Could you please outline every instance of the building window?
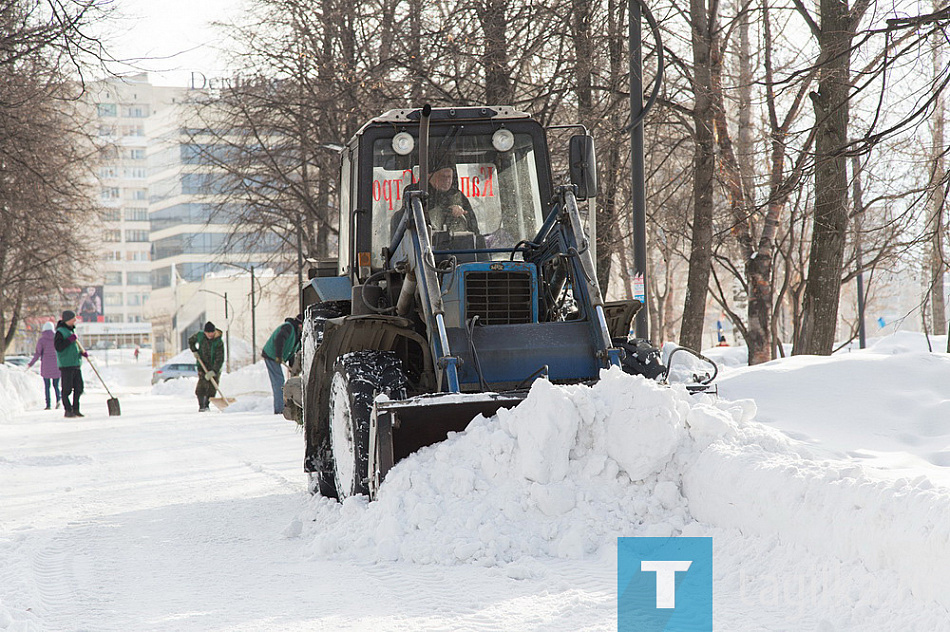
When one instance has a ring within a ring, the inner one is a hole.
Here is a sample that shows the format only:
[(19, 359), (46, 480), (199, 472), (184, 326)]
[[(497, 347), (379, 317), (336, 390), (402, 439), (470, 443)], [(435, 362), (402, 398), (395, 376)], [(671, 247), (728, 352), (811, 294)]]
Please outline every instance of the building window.
[(104, 285), (122, 285), (122, 271), (110, 271), (105, 273), (104, 278)]
[(149, 242), (149, 230), (125, 230), (125, 238), (126, 242)]
[(147, 209), (143, 208), (127, 208), (124, 213), (125, 221), (148, 221), (148, 214)]
[(106, 209), (102, 211), (102, 219), (105, 221), (110, 221), (117, 222), (121, 220), (121, 210), (116, 208)]
[(131, 293), (127, 295), (127, 305), (132, 306), (139, 306), (144, 305), (148, 298), (148, 293)]
[(103, 233), (103, 241), (108, 242), (121, 242), (121, 230), (104, 230)]
[(115, 315), (104, 315), (104, 322), (109, 323), (119, 323), (123, 322), (123, 317), (121, 314)]
[(99, 178), (113, 178), (117, 177), (117, 169), (113, 166), (104, 166), (99, 169)]
[(144, 160), (146, 157), (146, 149), (130, 149), (129, 158), (136, 160)]
[(126, 259), (129, 261), (150, 261), (150, 253), (147, 251), (128, 251), (126, 254)]
[(128, 199), (137, 200), (145, 200), (147, 197), (147, 193), (146, 189), (129, 189), (127, 193)]
[(127, 284), (130, 285), (151, 285), (151, 274), (148, 272), (143, 272), (139, 271), (135, 272), (126, 272)]
[(128, 106), (122, 106), (122, 116), (128, 118), (144, 118), (148, 116), (148, 106), (140, 104), (136, 104)]
[(124, 177), (132, 179), (145, 179), (147, 176), (146, 169), (143, 167), (136, 167), (134, 168), (124, 169), (123, 173)]
[(98, 105), (97, 109), (99, 117), (115, 117), (117, 114), (117, 108), (116, 104), (108, 103), (104, 103)]
[(106, 200), (115, 200), (119, 199), (120, 191), (118, 187), (103, 187), (101, 194), (101, 199)]
[(103, 302), (105, 306), (123, 306), (123, 294), (116, 292), (104, 292)]
[(102, 137), (115, 136), (115, 126), (109, 125), (100, 125), (98, 131), (98, 136)]
[(171, 267), (164, 267), (151, 271), (151, 284), (153, 289), (171, 286)]

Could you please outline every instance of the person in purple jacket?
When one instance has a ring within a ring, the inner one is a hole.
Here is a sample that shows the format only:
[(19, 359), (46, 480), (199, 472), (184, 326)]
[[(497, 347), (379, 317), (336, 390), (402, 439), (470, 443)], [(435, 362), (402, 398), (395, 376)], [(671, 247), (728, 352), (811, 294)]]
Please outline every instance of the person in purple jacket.
[(50, 388), (51, 382), (56, 396), (56, 408), (59, 408), (61, 399), (60, 388), (60, 382), (61, 374), (57, 364), (56, 352), (54, 346), (54, 326), (52, 322), (48, 322), (43, 325), (41, 335), (36, 345), (35, 354), (27, 366), (31, 367), (39, 359), (41, 363), (40, 373), (44, 380), (46, 403), (46, 411), (51, 408)]

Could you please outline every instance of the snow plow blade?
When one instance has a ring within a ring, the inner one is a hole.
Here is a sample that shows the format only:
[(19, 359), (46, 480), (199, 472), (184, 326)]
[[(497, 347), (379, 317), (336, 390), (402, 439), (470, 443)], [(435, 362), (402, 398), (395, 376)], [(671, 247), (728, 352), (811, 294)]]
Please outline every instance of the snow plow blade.
[(478, 414), (489, 418), (501, 408), (513, 408), (523, 401), (528, 394), (524, 392), (463, 394), (453, 393), (428, 394), (405, 400), (380, 401), (375, 404), (375, 412), (371, 421), (369, 454), (370, 496), (375, 500), (380, 485), (393, 465), (419, 449), (445, 440), (450, 432), (462, 432)]

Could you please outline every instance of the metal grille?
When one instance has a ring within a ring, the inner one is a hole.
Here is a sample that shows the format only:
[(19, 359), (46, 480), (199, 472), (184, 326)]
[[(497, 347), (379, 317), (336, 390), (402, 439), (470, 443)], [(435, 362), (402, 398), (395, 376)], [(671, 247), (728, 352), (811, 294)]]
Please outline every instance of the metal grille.
[(532, 306), (531, 275), (527, 272), (472, 271), (465, 274), (466, 321), (477, 315), (481, 324), (491, 325), (508, 324), (520, 324), (532, 322)]

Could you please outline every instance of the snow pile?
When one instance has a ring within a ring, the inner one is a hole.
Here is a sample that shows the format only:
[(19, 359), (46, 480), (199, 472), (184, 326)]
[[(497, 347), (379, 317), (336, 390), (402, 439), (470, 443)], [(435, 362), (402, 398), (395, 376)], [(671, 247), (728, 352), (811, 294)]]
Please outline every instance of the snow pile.
[[(490, 419), (476, 418), (466, 430), (403, 460), (391, 471), (374, 504), (358, 497), (342, 503), (316, 498), (301, 522), (310, 526), (311, 550), (319, 557), (352, 557), (366, 562), (400, 560), (418, 563), (502, 566), (511, 577), (529, 576), (540, 558), (581, 558), (611, 550), (617, 536), (712, 535), (722, 542), (723, 529), (776, 539), (816, 556), (858, 561), (872, 570), (893, 573), (902, 589), (950, 607), (950, 486), (934, 485), (928, 476), (882, 480), (859, 461), (798, 439), (756, 421), (757, 409), (752, 400), (698, 397), (611, 369), (595, 386), (555, 386), (539, 380), (523, 405)], [(789, 419), (809, 420), (810, 400), (820, 425), (847, 424), (852, 444), (864, 423), (874, 436), (901, 409), (909, 440), (946, 424), (946, 384), (950, 383), (950, 358), (943, 355), (904, 354), (899, 361), (915, 367), (916, 384), (897, 384), (902, 397), (874, 382), (868, 386), (884, 399), (865, 401), (860, 379), (889, 379), (878, 354), (852, 354), (828, 359), (792, 358), (747, 371), (737, 370), (720, 387), (733, 398), (745, 378), (749, 390), (761, 394), (769, 415), (785, 406)], [(850, 416), (834, 408), (838, 396), (826, 387), (844, 374), (855, 376)], [(787, 383), (773, 382), (782, 371), (792, 374)]]
[[(721, 526), (741, 528), (744, 533), (778, 535), (782, 540), (801, 543), (814, 553), (864, 561), (869, 569), (893, 569), (915, 594), (950, 604), (950, 495), (950, 355), (919, 353), (912, 337), (892, 336), (874, 345), (873, 349), (825, 358), (798, 356), (730, 373), (718, 384), (723, 398), (757, 397), (759, 422), (778, 425), (791, 440), (785, 451), (774, 447), (776, 432), (756, 423), (740, 431), (734, 441), (721, 441), (704, 451), (683, 478), (694, 518)], [(766, 448), (766, 436), (774, 444)]]
[[(376, 502), (369, 504), (362, 498), (349, 499), (343, 504), (315, 498), (312, 519), (322, 526), (314, 536), (312, 548), (319, 556), (350, 554), (370, 560), (406, 560), (419, 563), (467, 563), (499, 565), (537, 557), (581, 558), (615, 542), (616, 535), (676, 536), (691, 519), (679, 490), (679, 473), (693, 443), (686, 424), (696, 422), (691, 430), (705, 442), (739, 421), (728, 411), (690, 401), (686, 392), (662, 387), (656, 383), (615, 370), (604, 371), (600, 382), (593, 386), (555, 386), (545, 381), (536, 382), (524, 404), (512, 410), (501, 410), (494, 419), (476, 418), (465, 431), (403, 460), (389, 473)], [(704, 418), (691, 414), (695, 407), (711, 410)], [(732, 411), (741, 418), (742, 408)]]
[(13, 367), (0, 363), (0, 422), (10, 422), (21, 412), (28, 409), (42, 408), (45, 404), (43, 379), (36, 373)]
[(878, 344), (871, 350), (827, 357), (797, 356), (731, 372), (719, 380), (720, 395), (729, 399), (755, 398), (760, 405), (756, 421), (778, 425), (790, 436), (810, 444), (821, 444), (824, 456), (858, 459), (868, 465), (892, 468), (941, 466), (933, 472), (938, 477), (947, 473), (946, 466), (950, 465), (950, 355), (912, 352), (895, 353), (895, 344)]

